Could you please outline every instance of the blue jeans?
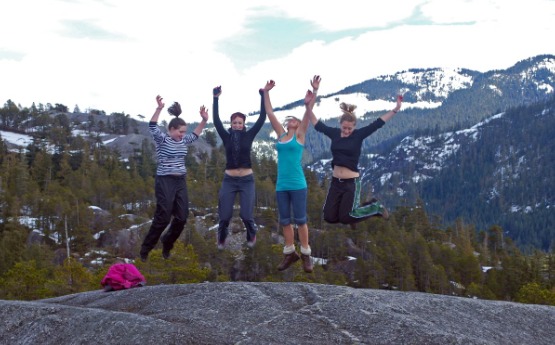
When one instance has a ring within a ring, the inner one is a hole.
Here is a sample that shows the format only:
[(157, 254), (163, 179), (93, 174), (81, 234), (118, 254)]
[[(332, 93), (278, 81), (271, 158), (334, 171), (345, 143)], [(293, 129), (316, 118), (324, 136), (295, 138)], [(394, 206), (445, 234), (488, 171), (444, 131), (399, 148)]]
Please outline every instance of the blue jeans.
[(218, 240), (222, 244), (228, 235), (228, 229), (229, 223), (233, 215), (233, 210), (236, 197), (239, 193), (240, 203), (240, 216), (247, 230), (247, 241), (250, 241), (255, 235), (258, 230), (254, 221), (253, 213), (255, 201), (255, 184), (253, 174), (241, 177), (235, 177), (225, 174), (219, 193), (218, 209), (219, 215)]
[[(306, 210), (307, 200), (307, 188), (298, 190), (282, 191), (277, 191), (276, 194), (279, 216), (279, 223), (283, 226), (293, 223), (299, 225), (307, 224), (307, 214)], [(292, 215), (293, 212), (294, 218)]]

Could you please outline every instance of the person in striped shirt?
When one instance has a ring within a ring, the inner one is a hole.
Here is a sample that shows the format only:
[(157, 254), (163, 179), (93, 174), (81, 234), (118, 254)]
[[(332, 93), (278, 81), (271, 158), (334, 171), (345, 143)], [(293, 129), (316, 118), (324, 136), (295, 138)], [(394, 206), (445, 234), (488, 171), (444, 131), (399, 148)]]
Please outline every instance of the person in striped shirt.
[[(161, 111), (165, 105), (161, 96), (156, 95), (157, 107), (149, 123), (149, 130), (153, 137), (156, 146), (157, 166), (155, 181), (156, 210), (149, 230), (143, 241), (140, 252), (140, 257), (143, 262), (147, 260), (149, 252), (156, 246), (159, 239), (163, 247), (162, 255), (164, 259), (168, 259), (175, 242), (182, 232), (186, 223), (189, 211), (189, 205), (186, 178), (185, 158), (188, 150), (187, 146), (197, 140), (205, 127), (208, 119), (208, 110), (203, 106), (199, 107), (202, 120), (192, 133), (187, 134), (187, 123), (178, 115), (181, 115), (181, 108), (178, 101), (168, 108), (168, 112), (175, 117), (169, 123), (167, 133), (163, 133), (157, 124)], [(171, 221), (171, 225), (164, 235), (162, 233)]]

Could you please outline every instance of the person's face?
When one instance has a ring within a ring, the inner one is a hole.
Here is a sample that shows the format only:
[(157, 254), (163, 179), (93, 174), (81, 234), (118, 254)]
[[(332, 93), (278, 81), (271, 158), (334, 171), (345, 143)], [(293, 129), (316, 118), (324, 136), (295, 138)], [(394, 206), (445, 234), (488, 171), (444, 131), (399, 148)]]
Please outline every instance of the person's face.
[(181, 126), (178, 128), (170, 128), (169, 130), (169, 134), (172, 139), (176, 141), (181, 141), (186, 133), (187, 129), (187, 125), (183, 125), (185, 126)]
[(341, 133), (341, 137), (347, 137), (351, 135), (355, 127), (355, 122), (347, 121), (343, 121), (340, 125)]
[(237, 116), (231, 120), (231, 126), (232, 130), (243, 130), (244, 126), (244, 121), (242, 117), (238, 116)]
[(286, 127), (289, 129), (297, 129), (299, 127), (300, 123), (296, 118), (290, 118), (287, 120)]

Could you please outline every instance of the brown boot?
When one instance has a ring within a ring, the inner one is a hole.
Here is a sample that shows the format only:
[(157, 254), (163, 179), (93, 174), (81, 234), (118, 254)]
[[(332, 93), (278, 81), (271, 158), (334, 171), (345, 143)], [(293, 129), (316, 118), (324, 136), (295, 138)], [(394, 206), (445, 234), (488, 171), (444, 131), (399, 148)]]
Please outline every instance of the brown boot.
[(383, 219), (387, 220), (389, 219), (389, 215), (388, 210), (384, 207), (386, 206), (381, 205), (380, 210), (381, 215)]
[(282, 271), (288, 268), (294, 263), (300, 259), (300, 258), (299, 254), (295, 251), (289, 254), (285, 254), (283, 260), (278, 267), (278, 271)]
[(310, 255), (301, 254), (302, 264), (303, 270), (307, 273), (311, 273), (313, 270), (313, 264)]

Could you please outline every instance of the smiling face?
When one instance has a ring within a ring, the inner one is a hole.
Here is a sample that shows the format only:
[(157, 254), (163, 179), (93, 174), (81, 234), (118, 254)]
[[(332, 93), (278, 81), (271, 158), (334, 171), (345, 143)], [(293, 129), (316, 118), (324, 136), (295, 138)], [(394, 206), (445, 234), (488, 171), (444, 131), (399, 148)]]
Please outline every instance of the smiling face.
[(341, 137), (346, 137), (350, 136), (355, 128), (356, 124), (354, 121), (342, 121), (340, 124), (341, 133)]
[(175, 141), (181, 141), (186, 133), (187, 129), (187, 125), (182, 125), (177, 128), (169, 128), (169, 134), (171, 138)]
[(231, 126), (232, 130), (239, 130), (239, 131), (243, 130), (244, 126), (244, 119), (239, 116), (237, 116), (231, 120)]

